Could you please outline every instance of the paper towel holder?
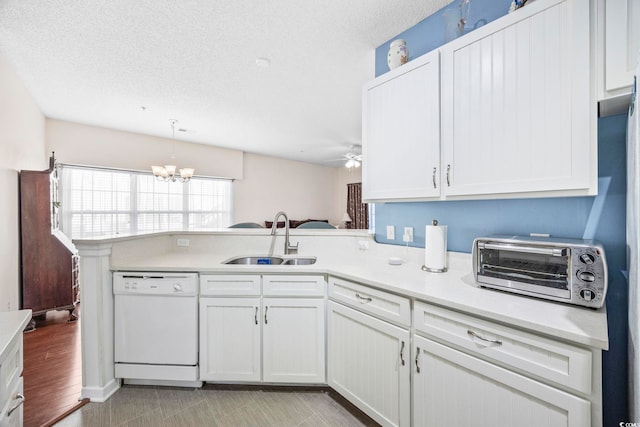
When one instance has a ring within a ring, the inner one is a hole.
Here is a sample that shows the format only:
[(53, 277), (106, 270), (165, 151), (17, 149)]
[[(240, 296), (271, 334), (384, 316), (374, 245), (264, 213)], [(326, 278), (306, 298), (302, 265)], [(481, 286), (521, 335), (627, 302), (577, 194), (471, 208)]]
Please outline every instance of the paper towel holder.
[(447, 272), (447, 267), (445, 267), (441, 269), (430, 268), (425, 266), (426, 265), (422, 265), (421, 270), (428, 272), (438, 273)]
[[(427, 267), (426, 265), (422, 265), (421, 268), (422, 271), (437, 273), (440, 273), (447, 272), (447, 268), (446, 266), (440, 269), (439, 268), (435, 268)], [(433, 221), (432, 219), (432, 223), (433, 227), (438, 225), (438, 221), (434, 219)], [(445, 256), (446, 258), (446, 253)]]

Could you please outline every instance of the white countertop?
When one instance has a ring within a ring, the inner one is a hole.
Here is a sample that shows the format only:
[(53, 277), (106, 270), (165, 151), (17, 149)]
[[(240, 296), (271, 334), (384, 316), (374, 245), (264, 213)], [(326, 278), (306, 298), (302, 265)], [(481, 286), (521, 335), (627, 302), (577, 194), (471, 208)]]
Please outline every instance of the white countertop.
[(18, 310), (20, 311), (0, 312), (0, 361), (4, 360), (5, 353), (14, 337), (22, 332), (32, 318), (32, 310)]
[(344, 256), (333, 255), (319, 256), (314, 265), (301, 266), (226, 265), (221, 263), (232, 256), (257, 254), (252, 252), (227, 254), (213, 253), (201, 253), (192, 251), (183, 253), (175, 252), (155, 255), (142, 259), (127, 260), (111, 266), (112, 270), (155, 271), (190, 271), (204, 273), (260, 274), (264, 273), (289, 274), (327, 274), (354, 281), (419, 300), (435, 304), (538, 333), (599, 349), (608, 349), (607, 317), (605, 307), (596, 310), (480, 288), (475, 283), (473, 279), (470, 254), (449, 253), (449, 271), (444, 273), (429, 273), (421, 270), (421, 263), (413, 261), (394, 266), (388, 264), (386, 257), (368, 255), (366, 251)]

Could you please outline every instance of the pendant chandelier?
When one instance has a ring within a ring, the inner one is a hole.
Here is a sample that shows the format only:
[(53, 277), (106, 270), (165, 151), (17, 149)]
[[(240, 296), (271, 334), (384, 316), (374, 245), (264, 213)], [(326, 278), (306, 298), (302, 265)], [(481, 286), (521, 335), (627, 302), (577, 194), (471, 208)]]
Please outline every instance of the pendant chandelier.
[[(194, 168), (183, 168), (179, 169), (179, 176), (176, 176), (176, 165), (168, 164), (163, 166), (151, 166), (153, 174), (159, 181), (170, 182), (174, 182), (179, 181), (184, 183), (190, 180), (193, 176), (194, 172)], [(175, 161), (175, 127), (177, 120), (173, 119), (169, 119), (172, 131), (173, 148), (172, 161)]]

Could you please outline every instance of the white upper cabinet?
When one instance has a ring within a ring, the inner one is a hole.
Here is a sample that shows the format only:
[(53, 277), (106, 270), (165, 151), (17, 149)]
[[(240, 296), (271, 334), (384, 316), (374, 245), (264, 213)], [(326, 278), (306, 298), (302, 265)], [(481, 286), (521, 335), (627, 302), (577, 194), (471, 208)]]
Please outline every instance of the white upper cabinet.
[(517, 196), (589, 195), (597, 193), (596, 105), (590, 70), (589, 2), (584, 0), (539, 0), (472, 33), (443, 46), (441, 53), (443, 169), (444, 196), (498, 195), (502, 197)]
[(371, 201), (381, 200), (422, 199), (440, 197), (439, 171), (440, 157), (440, 139), (439, 54), (435, 51), (419, 58), (380, 77), (365, 86), (363, 93), (363, 199)]
[(605, 115), (622, 112), (628, 107), (634, 71), (640, 47), (640, 3), (636, 0), (598, 0), (597, 5), (598, 29), (599, 76), (598, 80), (599, 88), (598, 99), (605, 102), (601, 104), (601, 114)]
[(577, 196), (597, 195), (597, 113), (595, 75), (592, 64), (591, 10), (589, 0), (538, 0), (513, 13), (504, 16), (372, 81), (364, 87), (363, 111), (363, 200), (374, 201)]

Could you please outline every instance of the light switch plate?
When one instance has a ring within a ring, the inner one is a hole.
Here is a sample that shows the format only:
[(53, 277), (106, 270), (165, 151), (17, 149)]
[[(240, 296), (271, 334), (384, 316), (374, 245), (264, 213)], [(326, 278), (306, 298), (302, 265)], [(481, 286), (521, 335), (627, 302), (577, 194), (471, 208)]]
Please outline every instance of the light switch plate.
[(389, 240), (395, 240), (395, 227), (392, 225), (387, 225), (386, 230), (386, 238)]
[(190, 242), (189, 243), (189, 239), (177, 239), (177, 246), (180, 247), (188, 247)]

